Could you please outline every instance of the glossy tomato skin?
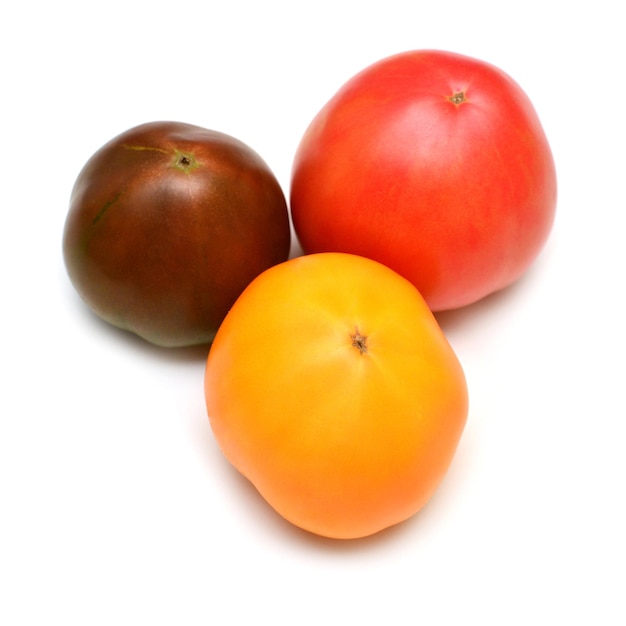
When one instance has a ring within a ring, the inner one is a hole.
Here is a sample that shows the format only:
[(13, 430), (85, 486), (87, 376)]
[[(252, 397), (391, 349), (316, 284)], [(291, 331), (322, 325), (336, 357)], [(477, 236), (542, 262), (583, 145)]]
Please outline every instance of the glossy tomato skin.
[(320, 111), (304, 134), (294, 158), (290, 202), (295, 230), (304, 252), (341, 251), (364, 255), (387, 264), (414, 283), (433, 310), (451, 309), (469, 304), (518, 280), (542, 249), (553, 226), (557, 194), (556, 172), (550, 146), (531, 101), (513, 79), (495, 66), (458, 54), (429, 50), (405, 52), (377, 62), (349, 80)]
[(134, 127), (111, 140), (92, 156), (80, 173), (74, 185), (63, 237), (63, 253), (69, 277), (79, 293), (93, 311), (111, 324), (130, 331), (157, 345), (170, 347), (209, 343), (230, 306), (249, 282), (263, 270), (289, 257), (290, 231), (286, 199), (274, 175), (260, 156), (244, 143), (225, 134), (179, 122), (154, 122)]
[(300, 256), (266, 270), (249, 285), (232, 307), (219, 329), (208, 356), (205, 374), (205, 399), (212, 430), (224, 455), (284, 518), (307, 531), (339, 540), (368, 536), (411, 517), (427, 503), (450, 467), (468, 416), (468, 392), (464, 373), (459, 361), (422, 297), (411, 283), (380, 263), (355, 255), (329, 253)]

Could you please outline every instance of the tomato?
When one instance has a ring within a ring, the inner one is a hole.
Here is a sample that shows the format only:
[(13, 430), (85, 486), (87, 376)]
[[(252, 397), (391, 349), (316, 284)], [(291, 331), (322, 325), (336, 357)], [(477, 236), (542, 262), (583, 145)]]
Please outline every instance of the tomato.
[(467, 419), (468, 397), (463, 369), (421, 295), (411, 283), (387, 267), (367, 258), (341, 253), (324, 253), (297, 257), (266, 270), (245, 289), (221, 324), (208, 355), (204, 380), (207, 411), (216, 440), (227, 459), (254, 484), (262, 496), (280, 515), (299, 527), (319, 535), (340, 539), (361, 538), (408, 519), (427, 503), (449, 468)]
[(543, 247), (553, 226), (557, 193), (555, 165), (547, 138), (529, 98), (512, 78), (493, 65), (451, 52), (409, 51), (379, 61), (351, 78), (316, 115), (300, 141), (293, 163), (290, 204), (295, 231), (305, 252), (341, 251), (363, 255), (382, 262), (406, 277), (419, 289), (433, 311), (463, 307), (513, 283), (524, 273)]
[(72, 284), (93, 311), (109, 323), (132, 332), (157, 345), (170, 347), (209, 343), (227, 311), (246, 285), (263, 270), (288, 258), (290, 246), (290, 228), (286, 197), (268, 165), (248, 145), (223, 133), (177, 122), (154, 122), (137, 126), (115, 137), (95, 153), (80, 172), (73, 189), (63, 237), (64, 260)]

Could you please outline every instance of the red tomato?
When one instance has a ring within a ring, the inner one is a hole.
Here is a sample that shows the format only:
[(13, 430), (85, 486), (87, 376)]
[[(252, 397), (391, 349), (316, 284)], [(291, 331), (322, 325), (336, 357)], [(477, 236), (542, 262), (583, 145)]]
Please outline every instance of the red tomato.
[(556, 174), (551, 150), (532, 103), (515, 81), (493, 65), (453, 53), (437, 51), (410, 51), (378, 61), (349, 80), (314, 118), (301, 141), (294, 159), (291, 186), (291, 208), (295, 231), (305, 253), (331, 251), (350, 252), (382, 262), (407, 278), (419, 289), (433, 311), (465, 306), (516, 281), (525, 271), (545, 244), (554, 220), (557, 193)]

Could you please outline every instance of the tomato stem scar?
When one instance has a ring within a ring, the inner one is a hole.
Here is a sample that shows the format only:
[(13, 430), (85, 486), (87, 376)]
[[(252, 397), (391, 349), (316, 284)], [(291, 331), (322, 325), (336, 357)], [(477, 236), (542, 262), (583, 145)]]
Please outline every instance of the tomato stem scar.
[(458, 106), (459, 105), (467, 101), (467, 99), (465, 93), (466, 92), (460, 91), (449, 97), (448, 98), (449, 101)]
[(367, 336), (361, 334), (358, 328), (359, 327), (355, 327), (355, 332), (350, 335), (352, 342), (352, 346), (358, 350), (360, 354), (367, 354)]
[[(174, 149), (173, 167), (182, 171), (187, 172), (194, 169), (200, 165), (198, 163), (192, 154), (184, 153), (177, 149)], [(149, 151), (162, 153), (167, 155), (171, 154), (171, 151), (158, 147), (123, 144), (123, 147), (128, 150), (139, 151)]]
[(199, 164), (192, 154), (180, 152), (181, 151), (176, 150), (175, 155), (174, 167), (186, 173), (200, 166)]

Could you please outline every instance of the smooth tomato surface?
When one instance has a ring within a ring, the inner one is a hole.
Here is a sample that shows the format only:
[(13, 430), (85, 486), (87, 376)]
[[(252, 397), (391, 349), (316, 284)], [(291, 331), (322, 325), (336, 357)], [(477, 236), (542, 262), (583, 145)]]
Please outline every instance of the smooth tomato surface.
[(468, 403), (466, 382), (461, 365), (419, 292), (405, 279), (383, 265), (362, 257), (337, 252), (297, 257), (264, 272), (247, 287), (222, 323), (209, 353), (205, 376), (206, 404), (213, 432), (225, 456), (282, 516), (303, 529), (332, 538), (354, 538), (369, 535), (407, 519), (425, 505), (448, 470), (466, 422)]
[(286, 200), (278, 181), (264, 160), (250, 147), (230, 135), (188, 124), (168, 121), (147, 123), (125, 131), (102, 146), (83, 167), (73, 187), (63, 235), (63, 253), (68, 274), (76, 290), (95, 313), (109, 323), (132, 332), (157, 345), (171, 347), (210, 343), (226, 312), (247, 284), (263, 270), (288, 258), (290, 243), (290, 227)]
[(305, 252), (340, 251), (363, 255), (387, 264), (415, 284), (434, 311), (464, 306), (508, 285), (521, 276), (543, 247), (553, 224), (556, 202), (556, 174), (551, 150), (532, 103), (512, 78), (491, 64), (456, 54), (438, 51), (410, 51), (381, 60), (350, 79), (321, 110), (305, 132), (294, 158), (290, 202), (295, 231)]

